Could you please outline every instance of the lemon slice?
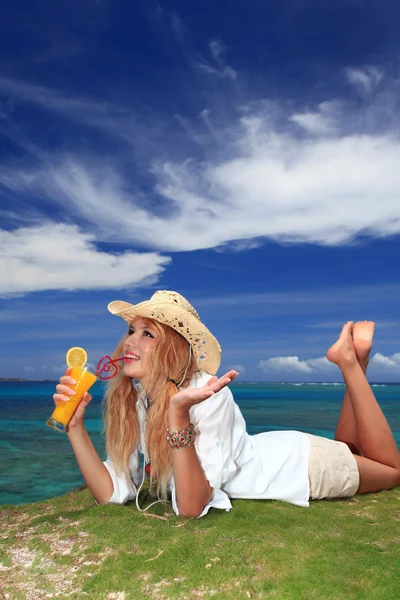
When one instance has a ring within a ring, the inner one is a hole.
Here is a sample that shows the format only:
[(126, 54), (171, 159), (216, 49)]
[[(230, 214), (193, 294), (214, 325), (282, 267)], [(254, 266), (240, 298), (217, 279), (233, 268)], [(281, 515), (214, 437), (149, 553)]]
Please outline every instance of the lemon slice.
[(83, 348), (79, 347), (73, 347), (68, 350), (66, 357), (66, 362), (69, 367), (84, 368), (87, 362), (87, 352)]

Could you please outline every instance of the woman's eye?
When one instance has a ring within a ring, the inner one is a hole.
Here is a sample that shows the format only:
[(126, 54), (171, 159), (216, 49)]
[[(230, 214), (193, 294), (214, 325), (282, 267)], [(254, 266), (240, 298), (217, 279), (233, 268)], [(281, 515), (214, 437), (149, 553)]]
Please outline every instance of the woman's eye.
[[(154, 337), (149, 331), (145, 330), (143, 332), (143, 336), (147, 336), (151, 338), (155, 338)], [(135, 332), (135, 330), (133, 328), (129, 328), (127, 334), (128, 337), (134, 334)]]

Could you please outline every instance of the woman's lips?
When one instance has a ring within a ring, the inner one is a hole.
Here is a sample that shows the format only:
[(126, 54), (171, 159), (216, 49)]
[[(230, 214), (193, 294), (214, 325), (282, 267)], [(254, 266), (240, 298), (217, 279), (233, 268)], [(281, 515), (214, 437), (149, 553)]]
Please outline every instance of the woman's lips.
[(140, 359), (141, 358), (137, 355), (133, 353), (128, 353), (124, 356), (124, 360), (125, 364), (130, 364), (136, 362), (138, 362)]

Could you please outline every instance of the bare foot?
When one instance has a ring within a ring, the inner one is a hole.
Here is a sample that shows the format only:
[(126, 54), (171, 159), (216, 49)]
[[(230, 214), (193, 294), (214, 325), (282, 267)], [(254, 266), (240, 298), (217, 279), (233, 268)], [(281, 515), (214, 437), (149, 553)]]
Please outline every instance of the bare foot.
[(331, 362), (340, 366), (357, 362), (357, 357), (353, 343), (352, 333), (353, 327), (353, 322), (349, 320), (343, 327), (338, 339), (329, 349), (326, 354), (327, 359)]
[(369, 357), (372, 347), (372, 343), (374, 332), (374, 322), (370, 321), (361, 321), (354, 324), (352, 336), (357, 357), (362, 367), (366, 368), (369, 361)]

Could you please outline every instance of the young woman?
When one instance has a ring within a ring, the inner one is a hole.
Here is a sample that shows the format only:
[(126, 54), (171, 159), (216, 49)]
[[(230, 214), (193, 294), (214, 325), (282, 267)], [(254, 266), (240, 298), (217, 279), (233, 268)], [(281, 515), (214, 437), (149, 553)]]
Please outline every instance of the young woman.
[[(68, 436), (84, 478), (97, 503), (124, 503), (138, 497), (138, 489), (146, 470), (150, 479), (150, 490), (164, 500), (170, 491), (175, 513), (188, 516), (203, 516), (212, 507), (231, 510), (230, 498), (276, 499), (307, 507), (310, 499), (346, 497), (359, 493), (375, 492), (400, 485), (400, 454), (389, 426), (365, 377), (372, 342), (374, 326), (373, 322), (346, 323), (337, 341), (327, 352), (327, 358), (339, 366), (347, 386), (334, 441), (296, 431), (265, 432), (251, 437), (247, 434), (244, 420), (227, 386), (239, 374), (233, 370), (218, 378), (214, 375), (219, 367), (221, 350), (216, 339), (205, 326), (192, 306), (177, 292), (158, 291), (149, 300), (136, 305), (120, 301), (112, 302), (108, 307), (111, 313), (122, 317), (128, 324), (129, 330), (116, 349), (113, 358), (124, 356), (123, 368), (111, 382), (106, 394), (105, 430), (108, 459), (102, 462), (92, 444), (84, 424), (84, 413), (92, 398), (87, 392), (69, 424)], [(67, 369), (56, 388), (55, 403), (65, 401), (73, 392), (69, 386), (74, 383)]]

